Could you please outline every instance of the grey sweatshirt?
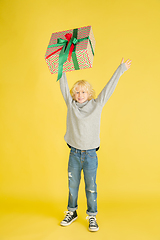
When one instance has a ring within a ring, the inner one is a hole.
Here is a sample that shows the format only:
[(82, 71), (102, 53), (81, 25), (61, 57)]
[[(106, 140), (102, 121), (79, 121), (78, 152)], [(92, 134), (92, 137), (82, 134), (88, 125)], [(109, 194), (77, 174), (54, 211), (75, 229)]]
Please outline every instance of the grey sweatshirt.
[(67, 128), (66, 133), (64, 137), (65, 141), (71, 146), (78, 149), (83, 150), (87, 150), (96, 148), (100, 146), (100, 124), (101, 114), (103, 107), (108, 100), (112, 94), (117, 84), (120, 77), (127, 69), (124, 62), (117, 69), (110, 80), (103, 89), (100, 93), (97, 98), (83, 103), (79, 103), (72, 99), (68, 85), (66, 75), (65, 73), (62, 74), (62, 78), (59, 80), (60, 84), (60, 88), (65, 101), (67, 106)]

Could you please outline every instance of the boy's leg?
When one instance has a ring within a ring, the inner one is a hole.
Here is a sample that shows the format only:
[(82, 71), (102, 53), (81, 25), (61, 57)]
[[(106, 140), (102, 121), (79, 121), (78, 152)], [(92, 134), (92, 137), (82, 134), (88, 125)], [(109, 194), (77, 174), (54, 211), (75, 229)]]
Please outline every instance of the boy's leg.
[(71, 148), (69, 159), (68, 168), (68, 181), (69, 189), (68, 206), (68, 210), (64, 219), (60, 224), (63, 226), (67, 226), (71, 224), (72, 222), (76, 220), (78, 216), (76, 211), (78, 206), (77, 207), (77, 202), (79, 186), (80, 181), (81, 177), (81, 166), (80, 155), (75, 148)]
[(89, 231), (98, 231), (99, 229), (96, 219), (97, 209), (97, 188), (96, 179), (98, 163), (97, 155), (95, 150), (89, 150), (87, 151), (86, 152), (86, 156), (83, 169), (84, 173), (85, 186), (87, 201), (87, 214), (90, 216), (86, 217), (89, 219)]
[(74, 212), (78, 207), (77, 203), (78, 195), (79, 186), (81, 177), (81, 168), (82, 170), (81, 163), (80, 154), (76, 152), (76, 150), (71, 148), (69, 159), (68, 168), (68, 181), (69, 189), (68, 206), (68, 210)]
[(97, 173), (98, 161), (96, 150), (87, 150), (86, 152), (86, 156), (83, 167), (85, 184), (85, 188), (87, 200), (87, 214), (90, 216), (96, 216), (97, 212), (97, 190), (96, 177)]

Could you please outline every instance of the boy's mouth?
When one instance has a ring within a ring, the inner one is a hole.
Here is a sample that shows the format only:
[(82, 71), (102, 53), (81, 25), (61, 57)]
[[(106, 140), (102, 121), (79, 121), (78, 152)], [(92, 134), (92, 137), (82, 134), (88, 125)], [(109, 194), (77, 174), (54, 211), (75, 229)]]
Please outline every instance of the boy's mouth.
[(80, 102), (84, 100), (84, 98), (78, 98), (79, 103)]

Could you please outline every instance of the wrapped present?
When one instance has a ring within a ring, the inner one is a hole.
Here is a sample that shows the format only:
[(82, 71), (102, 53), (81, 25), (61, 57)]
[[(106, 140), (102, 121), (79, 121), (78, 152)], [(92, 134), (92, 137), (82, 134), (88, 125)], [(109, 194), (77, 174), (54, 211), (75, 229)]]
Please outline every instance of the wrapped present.
[(91, 26), (88, 26), (80, 28), (59, 32), (53, 33), (51, 37), (45, 56), (45, 59), (49, 68), (49, 69), (52, 74), (57, 73), (58, 73), (58, 77), (57, 79), (58, 81), (61, 77), (63, 72), (71, 71), (88, 68), (91, 68), (93, 64), (93, 59), (95, 47), (95, 40), (93, 34), (93, 32)]

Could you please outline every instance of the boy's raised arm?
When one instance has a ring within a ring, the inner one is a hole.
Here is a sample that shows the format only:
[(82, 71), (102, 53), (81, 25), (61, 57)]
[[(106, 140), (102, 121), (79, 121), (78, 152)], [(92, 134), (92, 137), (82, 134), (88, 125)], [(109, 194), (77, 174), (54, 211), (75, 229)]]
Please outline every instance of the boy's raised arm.
[(69, 88), (66, 76), (66, 75), (65, 71), (63, 74), (62, 72), (62, 76), (60, 80), (59, 79), (60, 87), (61, 91), (64, 99), (67, 105), (69, 101), (72, 101), (72, 97), (71, 97)]
[(105, 105), (105, 104), (108, 100), (114, 91), (118, 82), (119, 79), (122, 74), (129, 69), (131, 65), (131, 61), (128, 59), (124, 64), (124, 60), (123, 57), (121, 63), (109, 81), (98, 96), (96, 100), (98, 102), (103, 106)]

